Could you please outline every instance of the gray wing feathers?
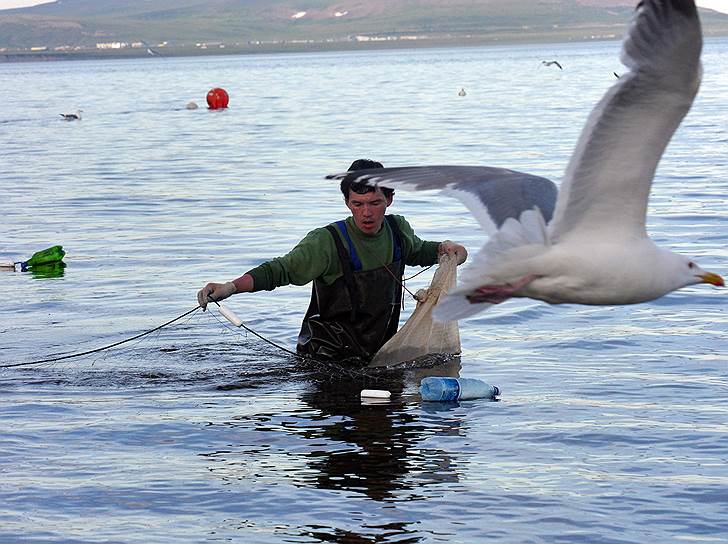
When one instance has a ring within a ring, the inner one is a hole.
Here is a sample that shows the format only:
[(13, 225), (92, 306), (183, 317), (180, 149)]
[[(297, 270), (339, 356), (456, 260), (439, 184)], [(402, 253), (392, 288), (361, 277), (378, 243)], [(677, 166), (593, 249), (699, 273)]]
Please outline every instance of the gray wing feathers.
[[(624, 65), (632, 69), (644, 69), (650, 66), (659, 69), (670, 69), (674, 62), (676, 44), (685, 41), (693, 45), (680, 45), (678, 49), (686, 49), (687, 56), (695, 58), (699, 55), (701, 47), (701, 35), (697, 10), (692, 0), (646, 0), (639, 3), (622, 47), (621, 58)], [(645, 65), (645, 60), (649, 60), (649, 64)]]
[(491, 167), (469, 166), (423, 166), (419, 167), (387, 168), (355, 171), (326, 176), (330, 179), (345, 179), (396, 189), (400, 188), (420, 190), (441, 190), (446, 194), (460, 199), (469, 209), (488, 232), (499, 228), (508, 217), (518, 218), (523, 211), (537, 207), (548, 223), (553, 214), (557, 195), (556, 185), (548, 179), (511, 170)]
[(653, 177), (662, 153), (691, 105), (701, 80), (699, 58), (702, 42), (700, 24), (692, 1), (646, 0), (640, 3), (622, 51), (622, 61), (632, 69), (621, 77), (594, 108), (582, 132), (564, 177), (551, 230), (551, 240), (555, 241), (578, 227), (585, 232), (593, 228), (607, 228), (615, 234), (646, 236), (645, 219), (648, 198)]

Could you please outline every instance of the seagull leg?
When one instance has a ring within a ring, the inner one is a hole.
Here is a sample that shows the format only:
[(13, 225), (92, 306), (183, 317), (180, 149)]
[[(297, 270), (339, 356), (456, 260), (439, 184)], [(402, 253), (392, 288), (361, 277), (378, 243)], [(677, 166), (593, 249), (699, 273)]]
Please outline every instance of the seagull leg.
[(513, 283), (486, 285), (476, 289), (465, 297), (471, 304), (482, 303), (499, 304), (514, 296), (515, 292), (539, 277), (539, 275), (531, 274), (520, 279)]

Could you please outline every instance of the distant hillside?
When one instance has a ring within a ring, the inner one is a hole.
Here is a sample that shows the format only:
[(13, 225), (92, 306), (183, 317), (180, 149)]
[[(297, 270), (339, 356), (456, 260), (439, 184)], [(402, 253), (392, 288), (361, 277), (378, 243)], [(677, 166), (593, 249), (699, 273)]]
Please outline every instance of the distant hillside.
[[(140, 43), (185, 48), (211, 46), (243, 47), (264, 43), (316, 43), (323, 44), (415, 39), (456, 40), (523, 39), (528, 36), (558, 40), (565, 37), (613, 37), (621, 35), (636, 3), (631, 0), (152, 0), (61, 0), (33, 7), (0, 12), (0, 48), (7, 51), (28, 48), (68, 49), (95, 48), (98, 43), (123, 42), (141, 47)], [(705, 27), (728, 33), (728, 15), (703, 12)]]

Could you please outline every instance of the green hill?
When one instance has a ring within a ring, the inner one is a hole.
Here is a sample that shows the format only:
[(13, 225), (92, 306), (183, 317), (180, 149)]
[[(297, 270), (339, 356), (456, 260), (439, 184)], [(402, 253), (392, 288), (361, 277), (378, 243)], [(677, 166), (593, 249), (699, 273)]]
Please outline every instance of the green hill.
[[(201, 49), (207, 47), (241, 49), (265, 46), (322, 48), (345, 47), (354, 44), (384, 44), (449, 41), (481, 43), (490, 41), (586, 39), (592, 37), (608, 38), (620, 36), (630, 18), (635, 2), (626, 0), (178, 0), (62, 0), (29, 8), (0, 11), (0, 49), (6, 51), (22, 51), (30, 48), (54, 50), (95, 50), (99, 43), (121, 42), (146, 52), (146, 44), (163, 44), (170, 50)], [(728, 16), (709, 12), (702, 12), (706, 30), (728, 33)]]

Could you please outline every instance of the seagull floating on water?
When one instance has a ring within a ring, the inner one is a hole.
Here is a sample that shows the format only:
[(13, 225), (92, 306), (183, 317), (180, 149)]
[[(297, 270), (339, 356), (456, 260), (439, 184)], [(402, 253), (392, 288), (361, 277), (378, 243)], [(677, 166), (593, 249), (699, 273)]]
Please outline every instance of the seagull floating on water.
[(563, 69), (561, 65), (558, 61), (552, 60), (554, 61), (542, 61), (542, 64), (545, 66), (550, 66), (554, 65), (558, 67), (560, 70), (564, 70)]
[(464, 97), (467, 94), (463, 87), (462, 87), (458, 93), (458, 96)]
[(61, 116), (63, 120), (71, 121), (76, 120), (80, 120), (82, 119), (81, 114), (83, 110), (79, 109), (74, 113), (61, 113), (60, 116)]
[(363, 170), (327, 176), (332, 179), (349, 179), (392, 188), (439, 189), (462, 200), (486, 230), (494, 233), (463, 273), (460, 286), (441, 301), (433, 314), (441, 321), (459, 320), (513, 297), (527, 297), (553, 304), (620, 305), (647, 302), (686, 286), (702, 283), (725, 286), (721, 276), (704, 270), (691, 259), (655, 245), (646, 232), (646, 210), (651, 184), (659, 161), (672, 136), (692, 104), (700, 83), (702, 35), (694, 0), (644, 0), (639, 3), (620, 57), (629, 70), (616, 81), (594, 108), (578, 140), (557, 195), (555, 185), (547, 179), (510, 170), (486, 167), (436, 166)]

